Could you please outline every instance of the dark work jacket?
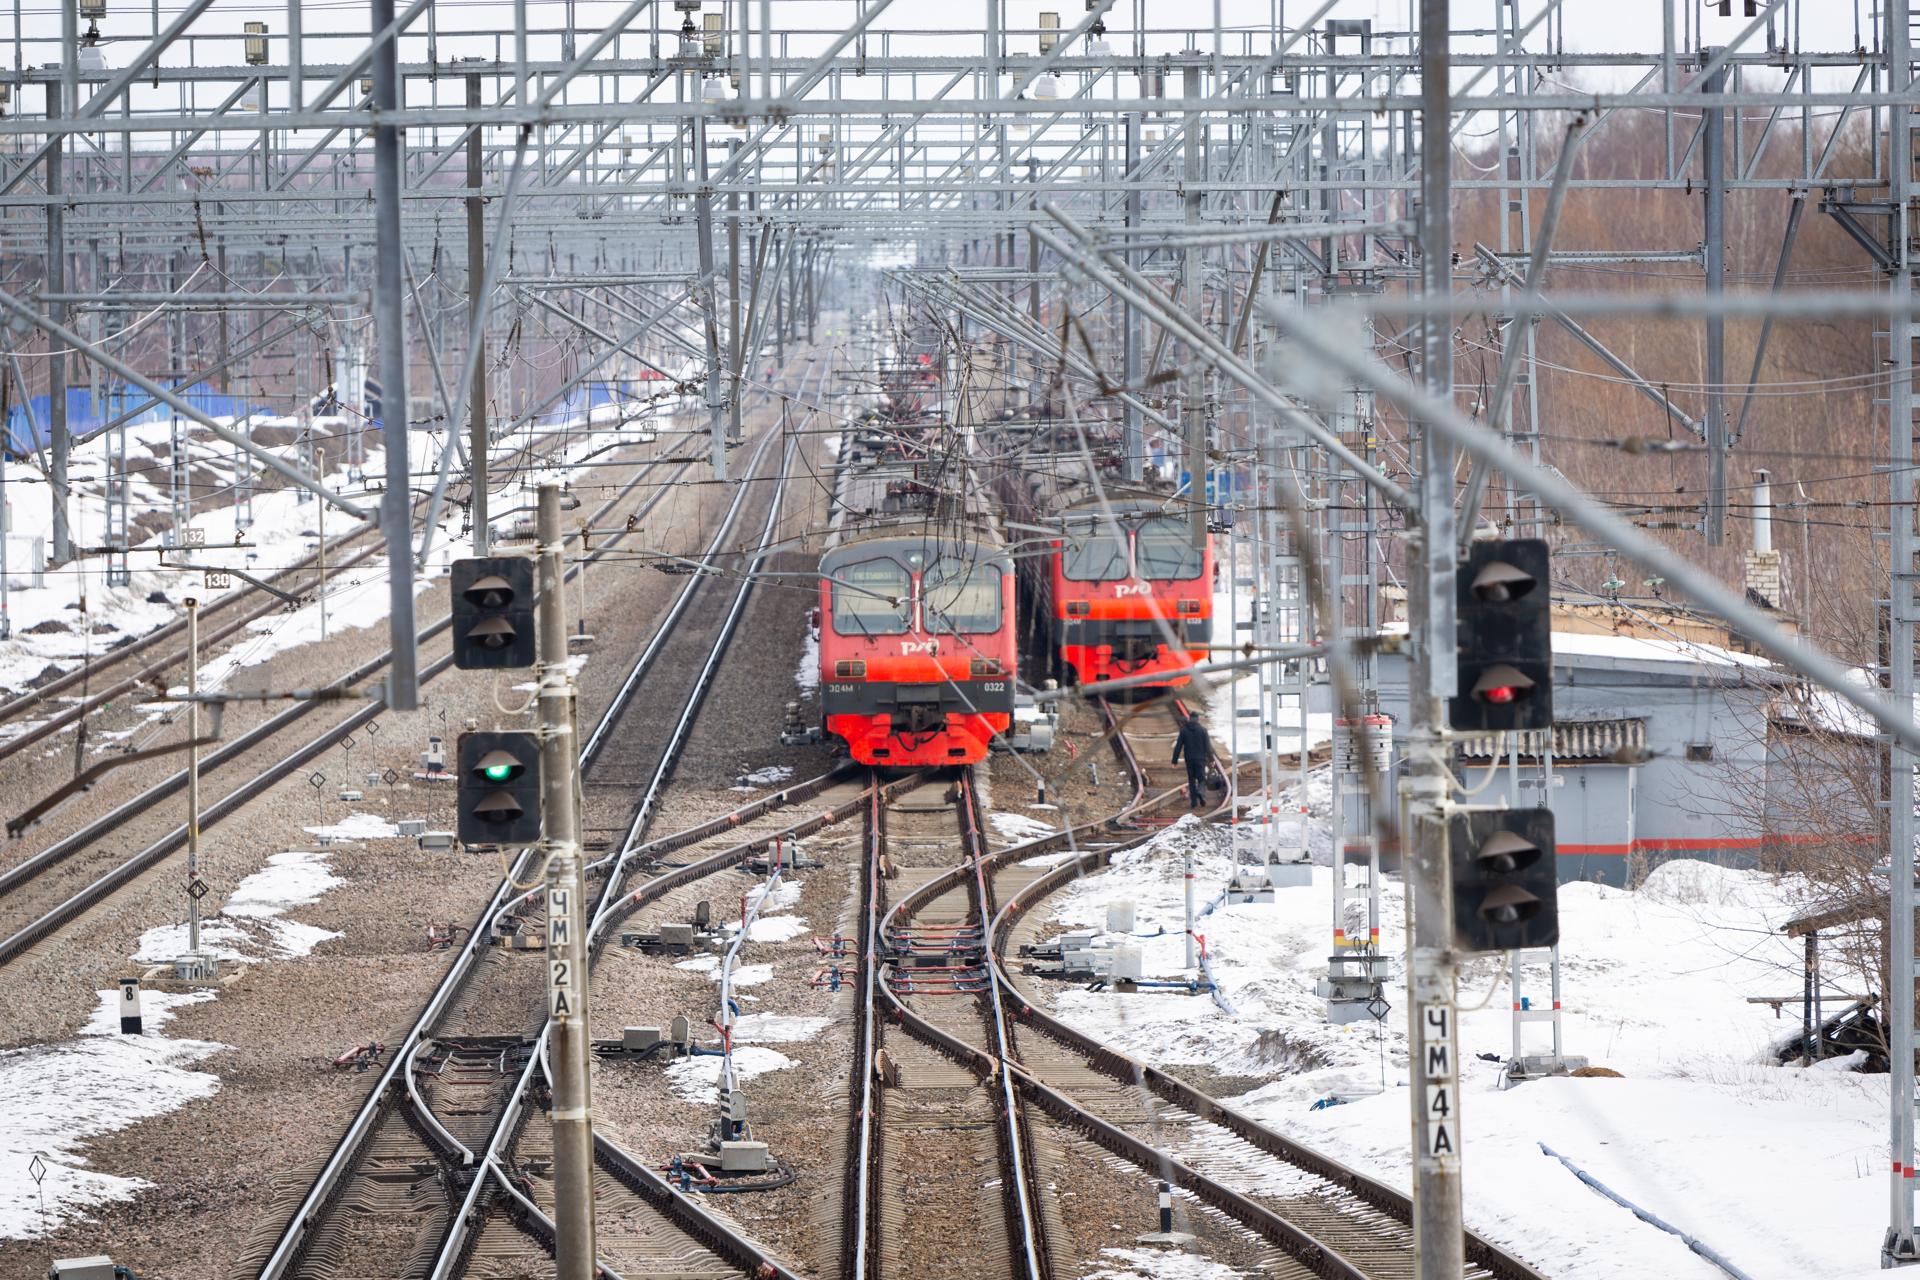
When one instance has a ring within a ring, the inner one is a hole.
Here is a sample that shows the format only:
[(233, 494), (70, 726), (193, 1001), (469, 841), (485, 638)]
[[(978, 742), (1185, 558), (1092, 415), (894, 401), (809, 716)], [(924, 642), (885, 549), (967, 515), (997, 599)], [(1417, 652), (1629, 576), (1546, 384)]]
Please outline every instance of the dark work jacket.
[(1175, 744), (1172, 758), (1175, 763), (1180, 762), (1184, 752), (1190, 772), (1199, 772), (1206, 767), (1210, 751), (1210, 738), (1206, 729), (1196, 717), (1190, 715), (1181, 725)]

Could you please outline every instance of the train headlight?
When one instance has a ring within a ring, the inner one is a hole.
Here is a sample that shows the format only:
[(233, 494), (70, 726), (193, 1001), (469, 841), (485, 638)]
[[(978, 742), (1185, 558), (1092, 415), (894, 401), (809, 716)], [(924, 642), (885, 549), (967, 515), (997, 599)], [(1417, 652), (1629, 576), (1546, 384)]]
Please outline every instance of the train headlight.
[(996, 660), (975, 658), (971, 661), (970, 668), (972, 676), (976, 677), (997, 676), (1004, 674), (1004, 670), (1000, 662)]
[(1070, 617), (1087, 617), (1090, 613), (1090, 602), (1084, 601), (1067, 601), (1065, 605), (1066, 615)]
[(835, 663), (835, 674), (837, 678), (863, 678), (866, 673), (866, 663), (862, 660), (842, 660)]
[(1195, 599), (1182, 599), (1177, 602), (1177, 612), (1181, 615), (1199, 615), (1202, 610), (1202, 601)]

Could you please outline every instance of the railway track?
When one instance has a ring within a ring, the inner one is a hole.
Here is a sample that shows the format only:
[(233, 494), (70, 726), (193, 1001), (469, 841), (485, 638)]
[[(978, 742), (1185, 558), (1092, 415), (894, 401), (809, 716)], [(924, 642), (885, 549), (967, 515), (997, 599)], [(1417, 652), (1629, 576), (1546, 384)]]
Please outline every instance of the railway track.
[[(1015, 1013), (1020, 1064), (1010, 1072), (1026, 1097), (1128, 1159), (1157, 1161), (1174, 1182), (1274, 1241), (1306, 1275), (1349, 1280), (1401, 1280), (1414, 1275), (1411, 1198), (1234, 1111), (1176, 1075), (1132, 1059), (1047, 1013), (1004, 961), (1005, 949), (1035, 937), (1033, 911), (1047, 896), (1150, 836), (1151, 832), (1109, 844), (1091, 844), (1068, 860), (1034, 875), (1020, 861), (1073, 844), (1065, 832), (989, 855), (1002, 906), (993, 919), (988, 963), (996, 986)], [(1465, 1249), (1470, 1280), (1541, 1280), (1540, 1274), (1517, 1257), (1468, 1232)], [(1146, 770), (1133, 766), (1139, 793), (1154, 785)], [(1122, 736), (1115, 744), (1124, 761), (1132, 759), (1132, 744)]]
[[(186, 845), (185, 824), (173, 827), (129, 857), (62, 865), (97, 848), (106, 837), (184, 791), (188, 779), (183, 768), (156, 782), (105, 814), (0, 873), (0, 967), (9, 963)], [(246, 777), (202, 806), (201, 823), (203, 833), (233, 814), (380, 714), (383, 704), (366, 700), (358, 709), (248, 772)], [(325, 687), (326, 696), (299, 701), (203, 756), (202, 782), (228, 764), (242, 765), (292, 727), (326, 707), (342, 706), (349, 691), (376, 677), (392, 659), (390, 649), (351, 670)], [(662, 463), (648, 460), (589, 519), (603, 521)], [(451, 669), (451, 654), (441, 654), (423, 666), (419, 676), (424, 684)], [(661, 485), (637, 508), (636, 519), (643, 518), (671, 493), (670, 485)], [(588, 555), (589, 563), (617, 550), (622, 536), (617, 530)], [(419, 632), (423, 644), (440, 636), (451, 624), (445, 615)], [(676, 479), (693, 464), (679, 462), (668, 475)], [(61, 871), (60, 884), (51, 884), (50, 872)], [(580, 572), (577, 565), (567, 572), (569, 582)], [(38, 893), (42, 885), (52, 886), (52, 894)]]
[[(388, 1210), (413, 1247), (383, 1254), (387, 1265), (368, 1273), (432, 1277), (522, 1275), (552, 1251), (550, 1155), (544, 1126), (531, 1121), (551, 1092), (545, 1076), (544, 957), (496, 949), (484, 961), (518, 971), (482, 976), (478, 943), (503, 916), (538, 925), (541, 899), (523, 862), (515, 866), (477, 922), (460, 955), (334, 1151), (271, 1241), (261, 1239), (244, 1272), (264, 1278), (341, 1275), (336, 1239), (351, 1238), (382, 1174), (381, 1145), (397, 1126), (419, 1135), (438, 1190), (422, 1213)], [(614, 853), (589, 867), (597, 885), (588, 946), (595, 957), (619, 920), (686, 883), (738, 866), (773, 837), (734, 844), (627, 888), (636, 870), (671, 854), (680, 855), (817, 796), (840, 780), (837, 773), (794, 786), (660, 840), (645, 840), (660, 798), (744, 609), (754, 578), (747, 572), (724, 610), (663, 742), (652, 730), (660, 720), (648, 675), (694, 627), (677, 625), (706, 578), (690, 577), (582, 749), (587, 779), (639, 769), (648, 782), (632, 803), (627, 834)], [(602, 1274), (791, 1275), (765, 1249), (603, 1136), (595, 1138)], [(709, 552), (721, 547), (755, 487), (740, 486)], [(783, 828), (782, 837), (805, 833), (837, 818), (831, 808)], [(758, 543), (764, 546), (778, 519), (780, 487), (772, 489)], [(657, 741), (657, 755), (643, 763), (624, 742), (627, 736)], [(413, 1061), (442, 1064), (423, 1089)], [(773, 439), (767, 435), (747, 468), (752, 475)], [(777, 472), (784, 479), (793, 455), (789, 449)], [(448, 1063), (461, 1068), (449, 1082)]]
[[(1050, 1274), (1046, 1204), (1036, 1190), (1032, 1134), (1004, 1075), (980, 1076), (947, 1058), (939, 1039), (988, 1044), (990, 1054), (1005, 1054), (1007, 1033), (1001, 1008), (984, 966), (983, 933), (989, 909), (984, 879), (941, 875), (953, 866), (956, 845), (969, 861), (983, 848), (969, 770), (943, 791), (927, 787), (886, 804), (876, 795), (868, 814), (863, 1002), (855, 1058), (861, 1089), (849, 1154), (855, 1185), (843, 1248), (843, 1276), (888, 1278), (939, 1274), (1040, 1279)], [(941, 1217), (972, 1224), (965, 1260), (951, 1255), (952, 1238), (927, 1227)], [(878, 1006), (895, 1018), (909, 1010), (908, 1036), (889, 1035), (874, 1013)], [(890, 910), (879, 913), (883, 879), (902, 892)], [(921, 894), (919, 888), (939, 878), (946, 882), (941, 892)]]

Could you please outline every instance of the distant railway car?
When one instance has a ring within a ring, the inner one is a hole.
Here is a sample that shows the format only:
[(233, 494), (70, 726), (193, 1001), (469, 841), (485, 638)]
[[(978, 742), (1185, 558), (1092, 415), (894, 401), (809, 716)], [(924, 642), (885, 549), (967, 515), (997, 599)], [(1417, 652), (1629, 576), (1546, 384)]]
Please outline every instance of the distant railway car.
[(901, 767), (968, 764), (983, 760), (994, 738), (1011, 726), (1017, 672), (1015, 567), (967, 458), (948, 448), (917, 458), (857, 439), (842, 459), (836, 483), (833, 531), (820, 562), (820, 671), (824, 728), (862, 764)]
[(1165, 686), (1189, 682), (1184, 669), (1204, 659), (1211, 640), (1213, 560), (1211, 538), (1197, 548), (1185, 518), (1166, 514), (1162, 505), (1120, 500), (1103, 509), (1074, 508), (1062, 513), (1063, 535), (1048, 558), (1050, 606), (1047, 612), (1060, 663), (1073, 680), (1087, 685), (1121, 677), (1163, 675)]
[(1187, 684), (1186, 668), (1205, 659), (1212, 636), (1214, 556), (1211, 535), (1196, 546), (1186, 514), (1168, 486), (1129, 484), (1119, 478), (1117, 441), (1091, 434), (1083, 446), (1080, 434), (1011, 426), (992, 445), (1004, 462), (996, 485), (1014, 520), (1027, 529), (1059, 530), (1058, 536), (1043, 539), (1041, 553), (1021, 557), (1022, 602), (1032, 622), (1033, 646), (1042, 648), (1059, 678), (1089, 685), (1124, 677), (1164, 677), (1144, 681), (1147, 688)]

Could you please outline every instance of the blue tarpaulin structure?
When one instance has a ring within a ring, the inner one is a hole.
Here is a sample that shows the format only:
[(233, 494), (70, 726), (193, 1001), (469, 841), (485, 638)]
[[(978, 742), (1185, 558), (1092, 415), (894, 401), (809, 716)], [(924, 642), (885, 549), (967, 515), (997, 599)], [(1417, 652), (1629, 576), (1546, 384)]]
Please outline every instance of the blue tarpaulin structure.
[[(120, 414), (152, 399), (138, 388), (119, 386), (104, 390), (97, 406), (90, 391), (84, 388), (67, 389), (67, 420), (74, 439), (82, 438), (97, 431)], [(29, 406), (11, 404), (6, 425), (8, 446), (17, 455), (45, 445), (51, 406), (50, 396), (33, 396)], [(217, 392), (206, 386), (193, 386), (178, 394), (199, 412), (216, 417), (239, 417), (250, 413), (274, 413), (269, 406), (247, 404), (242, 398)], [(167, 420), (172, 412), (168, 406), (156, 403), (130, 421), (141, 423)]]

